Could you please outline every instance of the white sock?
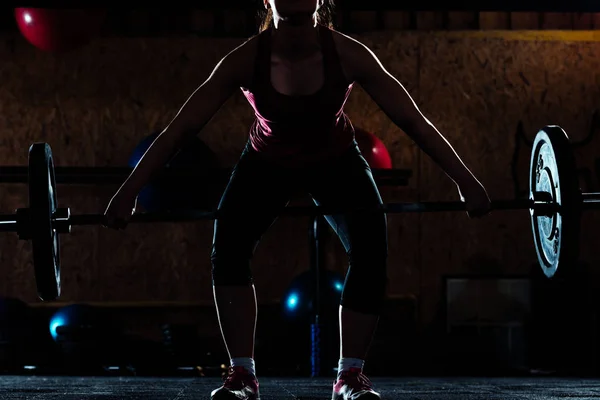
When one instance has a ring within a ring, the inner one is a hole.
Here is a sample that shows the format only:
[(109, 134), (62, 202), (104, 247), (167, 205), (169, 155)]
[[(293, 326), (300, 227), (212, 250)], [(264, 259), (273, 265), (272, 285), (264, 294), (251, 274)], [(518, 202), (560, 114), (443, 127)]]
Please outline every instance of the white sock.
[(339, 359), (338, 368), (338, 378), (339, 378), (342, 372), (347, 371), (351, 368), (359, 368), (362, 372), (364, 365), (364, 360), (355, 358), (341, 358)]
[(255, 362), (253, 358), (245, 357), (241, 357), (237, 358), (231, 358), (230, 363), (231, 367), (243, 367), (250, 373), (255, 376), (256, 376), (255, 366)]

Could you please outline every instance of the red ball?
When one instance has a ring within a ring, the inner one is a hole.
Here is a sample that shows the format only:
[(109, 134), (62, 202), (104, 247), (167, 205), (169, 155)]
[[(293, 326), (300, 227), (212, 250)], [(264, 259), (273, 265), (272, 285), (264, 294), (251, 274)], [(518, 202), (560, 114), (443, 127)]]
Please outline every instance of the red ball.
[(15, 8), (15, 16), (18, 27), (25, 38), (32, 44), (43, 51), (54, 52), (65, 52), (81, 46), (87, 43), (99, 32), (106, 15), (106, 11), (102, 9), (56, 9), (34, 8)]
[(355, 138), (362, 153), (371, 168), (376, 169), (392, 169), (392, 162), (391, 157), (384, 143), (375, 135), (369, 132), (359, 128), (355, 128)]

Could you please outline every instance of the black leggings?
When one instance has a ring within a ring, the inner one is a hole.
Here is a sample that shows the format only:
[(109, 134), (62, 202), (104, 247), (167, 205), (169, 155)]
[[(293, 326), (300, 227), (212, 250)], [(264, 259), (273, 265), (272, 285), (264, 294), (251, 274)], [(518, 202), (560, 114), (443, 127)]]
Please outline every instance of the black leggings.
[[(292, 197), (299, 192), (308, 192), (317, 205), (341, 207), (374, 208), (383, 203), (369, 167), (354, 142), (343, 156), (320, 164), (300, 169), (285, 168), (268, 162), (247, 147), (233, 171), (219, 205), (219, 217), (215, 222), (211, 260), (214, 285), (252, 285), (250, 261), (260, 239)], [(341, 303), (346, 308), (369, 314), (379, 314), (385, 297), (387, 250), (387, 223), (385, 213), (362, 211), (324, 216), (341, 241), (348, 255), (349, 267), (344, 286)]]

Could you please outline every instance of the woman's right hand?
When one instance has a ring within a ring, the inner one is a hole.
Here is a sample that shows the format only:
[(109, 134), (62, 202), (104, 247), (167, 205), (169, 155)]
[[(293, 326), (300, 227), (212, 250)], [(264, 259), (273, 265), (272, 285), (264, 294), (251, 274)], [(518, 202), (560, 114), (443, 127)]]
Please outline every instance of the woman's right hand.
[(482, 217), (490, 213), (491, 207), (491, 202), (487, 193), (483, 185), (475, 179), (473, 179), (460, 187), (459, 192), (462, 201), (466, 203), (467, 213), (470, 218), (475, 218)]
[(137, 199), (137, 195), (131, 194), (125, 191), (119, 190), (113, 197), (104, 213), (105, 221), (103, 225), (106, 227), (119, 230), (120, 229), (125, 229), (132, 215), (135, 211)]

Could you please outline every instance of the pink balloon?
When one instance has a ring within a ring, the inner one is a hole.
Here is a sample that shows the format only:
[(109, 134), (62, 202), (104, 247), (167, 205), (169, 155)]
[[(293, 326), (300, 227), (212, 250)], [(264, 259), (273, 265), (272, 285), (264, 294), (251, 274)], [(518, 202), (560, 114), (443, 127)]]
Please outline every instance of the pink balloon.
[(35, 8), (15, 8), (15, 14), (16, 22), (23, 36), (32, 44), (43, 51), (54, 52), (65, 52), (81, 46), (89, 42), (100, 30), (107, 12), (103, 9), (57, 9)]
[(376, 169), (392, 169), (392, 162), (391, 157), (384, 143), (374, 134), (359, 128), (355, 128), (355, 138), (361, 151), (371, 168)]

